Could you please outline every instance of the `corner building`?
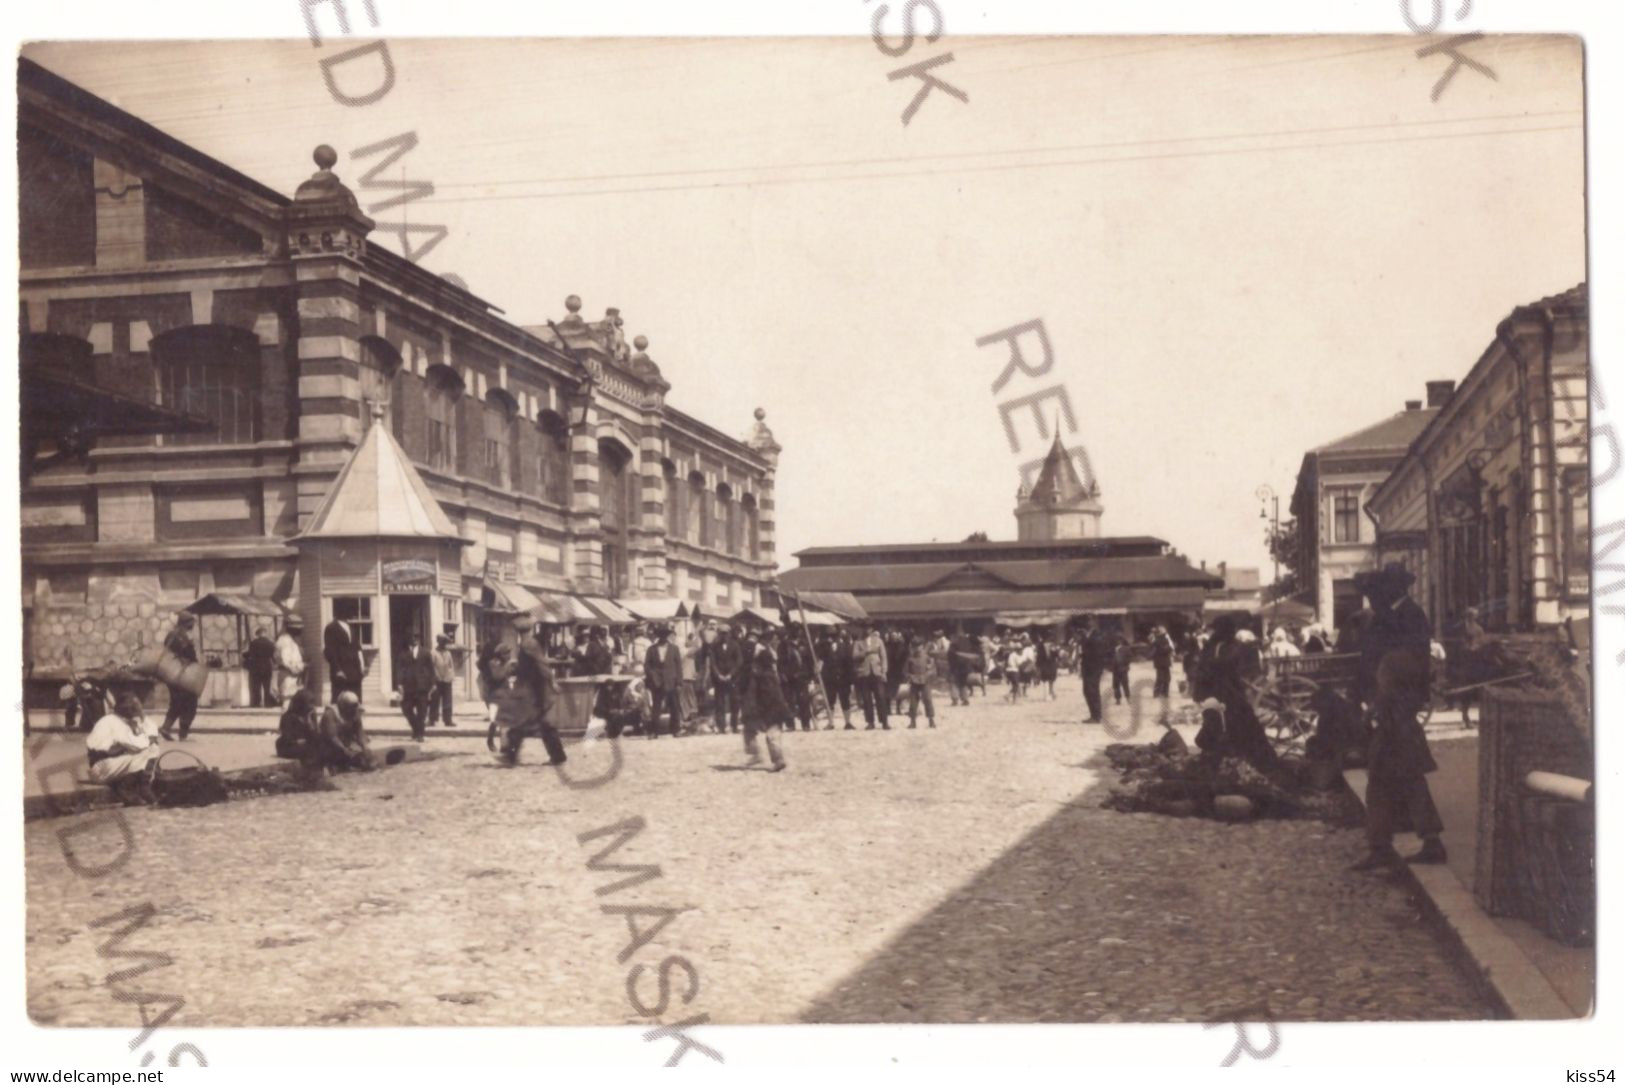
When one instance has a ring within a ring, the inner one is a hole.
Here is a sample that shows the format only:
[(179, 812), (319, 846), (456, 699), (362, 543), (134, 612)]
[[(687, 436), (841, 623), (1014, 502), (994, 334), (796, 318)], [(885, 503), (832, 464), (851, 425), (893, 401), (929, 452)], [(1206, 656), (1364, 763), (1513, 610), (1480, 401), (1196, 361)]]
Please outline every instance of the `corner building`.
[[(21, 494), (25, 661), (42, 680), (129, 654), (162, 638), (176, 611), (211, 593), (247, 600), (263, 613), (301, 612), (306, 656), (322, 681), (321, 630), (336, 617), (351, 623), (368, 666), (367, 699), (381, 702), (391, 689), (390, 660), (408, 633), (450, 634), (463, 655), (462, 695), (469, 695), (476, 646), (542, 597), (566, 595), (577, 613), (621, 614), (615, 600), (670, 598), (724, 611), (755, 603), (773, 577), (776, 444), (760, 410), (745, 439), (735, 438), (667, 404), (669, 388), (641, 335), (628, 344), (618, 310), (590, 322), (573, 295), (556, 325), (518, 327), (481, 298), (367, 241), (374, 224), (336, 174), (332, 149), (317, 148), (315, 173), (289, 199), (26, 60), (19, 60), (20, 371), (54, 373), (204, 421), (200, 433), (99, 438), (87, 453), (34, 472)], [(333, 523), (380, 525), (374, 539), (321, 528), (300, 543), (343, 471), (350, 491), (392, 507), (327, 518)], [(224, 670), (240, 666), (240, 632), (205, 618), (201, 649)], [(420, 492), (430, 509), (399, 509), (387, 495)], [(372, 426), (386, 427), (389, 440), (363, 443)]]

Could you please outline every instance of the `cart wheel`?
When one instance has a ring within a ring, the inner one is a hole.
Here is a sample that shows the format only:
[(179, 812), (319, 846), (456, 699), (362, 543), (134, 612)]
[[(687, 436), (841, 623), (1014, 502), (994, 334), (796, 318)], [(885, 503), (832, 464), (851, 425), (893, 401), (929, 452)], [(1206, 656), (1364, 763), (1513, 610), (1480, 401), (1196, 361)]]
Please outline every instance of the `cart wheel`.
[(1311, 703), (1320, 685), (1311, 679), (1298, 675), (1265, 675), (1251, 682), (1253, 708), (1267, 734), (1276, 746), (1286, 748), (1300, 745), (1315, 729), (1316, 715)]

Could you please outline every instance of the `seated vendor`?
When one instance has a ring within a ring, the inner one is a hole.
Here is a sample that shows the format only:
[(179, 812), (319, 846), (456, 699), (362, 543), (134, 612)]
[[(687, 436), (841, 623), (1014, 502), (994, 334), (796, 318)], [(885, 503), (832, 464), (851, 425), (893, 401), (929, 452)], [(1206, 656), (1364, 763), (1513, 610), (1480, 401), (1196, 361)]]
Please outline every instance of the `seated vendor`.
[(352, 769), (366, 771), (375, 768), (375, 761), (367, 742), (362, 721), (363, 711), (358, 697), (352, 690), (340, 693), (335, 703), (324, 709), (318, 728), (318, 740), (314, 761), (323, 767), (341, 770)]
[(319, 733), (319, 699), (310, 688), (301, 687), (294, 692), (280, 718), (278, 735), (275, 745), (276, 757), (303, 761), (309, 760), (318, 747)]
[(142, 702), (134, 694), (124, 693), (117, 698), (114, 710), (97, 721), (86, 740), (90, 779), (120, 788), (127, 783), (139, 790), (151, 787), (147, 771), (160, 755), (159, 738), (145, 727)]

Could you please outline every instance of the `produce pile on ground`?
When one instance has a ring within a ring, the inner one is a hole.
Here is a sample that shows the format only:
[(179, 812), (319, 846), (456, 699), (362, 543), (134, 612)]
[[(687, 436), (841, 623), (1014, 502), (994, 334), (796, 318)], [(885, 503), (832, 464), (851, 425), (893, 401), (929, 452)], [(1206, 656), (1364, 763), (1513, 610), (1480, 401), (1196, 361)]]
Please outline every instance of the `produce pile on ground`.
[(1177, 731), (1169, 730), (1157, 744), (1112, 744), (1103, 753), (1122, 776), (1101, 806), (1124, 812), (1148, 812), (1183, 817), (1208, 817), (1229, 821), (1244, 821), (1256, 818), (1317, 819), (1339, 823), (1355, 823), (1360, 817), (1360, 805), (1342, 784), (1340, 774), (1327, 764), (1292, 756), (1282, 757), (1266, 772), (1240, 758), (1191, 749)]

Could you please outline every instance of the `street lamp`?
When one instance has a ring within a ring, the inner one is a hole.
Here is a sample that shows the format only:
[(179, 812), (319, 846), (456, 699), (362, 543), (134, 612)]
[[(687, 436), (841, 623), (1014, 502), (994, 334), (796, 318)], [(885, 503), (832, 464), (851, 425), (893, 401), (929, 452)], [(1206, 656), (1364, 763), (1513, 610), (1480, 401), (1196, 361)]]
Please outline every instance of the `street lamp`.
[[(1267, 536), (1272, 559), (1272, 586), (1279, 583), (1279, 560), (1276, 554), (1275, 539), (1278, 535), (1280, 527), (1279, 512), (1279, 497), (1268, 483), (1259, 486), (1255, 493), (1261, 504), (1259, 515), (1261, 519), (1268, 521), (1270, 529)], [(1270, 507), (1270, 512), (1266, 514), (1265, 507), (1267, 503)]]

